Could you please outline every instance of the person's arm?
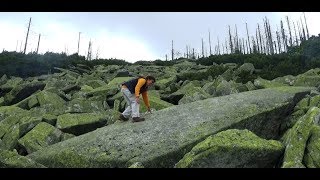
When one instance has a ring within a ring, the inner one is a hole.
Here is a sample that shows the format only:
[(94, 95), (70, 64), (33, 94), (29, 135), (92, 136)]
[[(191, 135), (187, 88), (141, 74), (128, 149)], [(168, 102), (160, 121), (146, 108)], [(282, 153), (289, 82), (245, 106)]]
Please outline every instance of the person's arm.
[(142, 78), (140, 78), (139, 77), (138, 82), (135, 88), (135, 97), (137, 98), (138, 97), (139, 98), (140, 94), (139, 96), (140, 92), (139, 94), (141, 88), (146, 82), (146, 80)]
[(150, 109), (150, 104), (149, 103), (147, 91), (146, 91), (142, 93), (142, 95), (144, 102), (148, 109)]

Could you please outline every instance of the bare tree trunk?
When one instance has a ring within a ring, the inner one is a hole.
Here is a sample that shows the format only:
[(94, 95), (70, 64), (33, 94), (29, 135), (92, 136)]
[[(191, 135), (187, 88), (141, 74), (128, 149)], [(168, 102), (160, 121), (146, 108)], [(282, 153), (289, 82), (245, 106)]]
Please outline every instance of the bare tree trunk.
[(39, 35), (38, 42), (36, 52), (36, 54), (38, 54), (39, 46), (41, 35), (40, 33)]
[(204, 50), (203, 37), (202, 40), (202, 57), (204, 57)]
[(226, 54), (228, 54), (228, 46), (227, 39), (225, 37), (225, 42)]
[(230, 49), (232, 55), (233, 51), (234, 53), (233, 48), (232, 37), (230, 27), (229, 25), (229, 35), (230, 43), (229, 41), (230, 45)]
[(166, 62), (168, 60), (167, 55), (166, 53), (165, 58), (166, 56)]
[(265, 52), (263, 50), (263, 43), (261, 35), (260, 27), (258, 23), (258, 31), (260, 42), (260, 47), (261, 53)]
[(248, 42), (248, 46), (247, 46), (249, 49), (249, 51), (247, 52), (251, 53), (251, 50), (250, 43), (248, 30), (247, 23), (246, 21), (246, 29), (248, 41), (246, 42)]
[(269, 41), (270, 43), (269, 39), (270, 41), (268, 33), (268, 29), (266, 20), (264, 20), (265, 35), (266, 41), (266, 54), (270, 54), (270, 46)]
[[(258, 33), (258, 29), (256, 29), (256, 39), (257, 49), (258, 53), (261, 53), (259, 43)], [(260, 43), (261, 43), (261, 42), (260, 41)]]
[(266, 18), (268, 30), (268, 35), (270, 44), (270, 48), (271, 54), (274, 54), (274, 48), (273, 41), (274, 43), (271, 31), (271, 27), (268, 19)]
[(309, 37), (309, 32), (306, 19), (305, 14), (303, 11), (305, 23), (306, 27), (307, 35), (308, 40), (310, 36)]
[(31, 18), (30, 16), (28, 28), (27, 32), (25, 45), (24, 50), (24, 54), (26, 54), (26, 51), (28, 38), (30, 27), (31, 22)]
[(77, 53), (79, 56), (79, 52), (80, 42), (80, 36), (81, 32), (79, 32), (78, 43), (78, 48)]
[(287, 41), (287, 37), (285, 33), (282, 20), (281, 21), (281, 30), (282, 38), (284, 46), (284, 51), (287, 52), (288, 46)]
[(210, 33), (210, 29), (209, 32), (209, 42), (210, 52), (210, 56), (212, 54), (211, 45), (211, 40)]
[(172, 57), (172, 62), (174, 59), (174, 52), (173, 43), (173, 39), (172, 42), (172, 51), (171, 49)]
[(300, 17), (301, 24), (303, 35), (303, 39), (306, 40), (306, 36), (304, 28), (302, 19)]
[(303, 37), (300, 26), (299, 22), (297, 22), (298, 30), (299, 31), (300, 43), (303, 41)]
[(248, 46), (248, 40), (246, 40), (247, 53), (248, 54), (250, 54), (251, 53)]
[(292, 41), (292, 36), (291, 32), (290, 23), (288, 16), (286, 16), (288, 28), (290, 37), (289, 42), (290, 42), (290, 46), (293, 46)]
[(236, 53), (239, 53), (239, 48), (238, 35), (237, 30), (237, 26), (235, 23), (235, 44), (236, 48), (235, 46)]
[(218, 47), (218, 53), (220, 56), (220, 46), (219, 37), (217, 35)]
[(299, 45), (298, 42), (297, 34), (295, 24), (293, 21), (294, 29), (295, 33), (296, 45), (297, 47)]
[(193, 49), (193, 53), (192, 51), (193, 57), (194, 60), (195, 58), (194, 47)]
[(245, 43), (245, 41), (243, 37), (242, 40), (242, 44), (243, 54), (246, 54)]

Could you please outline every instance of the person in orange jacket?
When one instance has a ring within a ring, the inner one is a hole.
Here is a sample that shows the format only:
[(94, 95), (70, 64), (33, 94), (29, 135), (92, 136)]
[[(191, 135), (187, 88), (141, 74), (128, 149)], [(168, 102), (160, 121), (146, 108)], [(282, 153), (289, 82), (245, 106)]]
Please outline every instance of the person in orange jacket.
[(139, 101), (140, 95), (141, 93), (145, 104), (148, 109), (149, 112), (151, 112), (148, 97), (147, 91), (149, 87), (155, 83), (155, 78), (152, 76), (145, 76), (147, 77), (140, 76), (140, 77), (133, 79), (123, 83), (121, 89), (121, 91), (127, 103), (127, 106), (124, 112), (120, 114), (120, 119), (126, 121), (130, 118), (130, 114), (132, 117), (133, 122), (138, 122), (143, 121), (146, 119), (140, 117), (139, 112), (140, 103)]

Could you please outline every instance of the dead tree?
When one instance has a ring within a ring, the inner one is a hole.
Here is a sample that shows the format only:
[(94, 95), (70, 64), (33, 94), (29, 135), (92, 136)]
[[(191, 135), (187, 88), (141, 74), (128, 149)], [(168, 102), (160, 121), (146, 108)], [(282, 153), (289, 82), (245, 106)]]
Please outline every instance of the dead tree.
[(230, 45), (229, 43), (230, 47), (230, 48), (231, 54), (235, 51), (234, 50), (232, 40), (231, 30), (230, 29), (230, 25), (229, 28), (229, 36), (230, 42), (229, 40)]
[(246, 42), (248, 42), (248, 46), (247, 46), (249, 49), (249, 51), (247, 52), (251, 53), (251, 50), (250, 43), (248, 30), (247, 23), (246, 21), (246, 29), (248, 41)]
[(171, 48), (172, 61), (174, 60), (174, 52), (173, 43), (173, 39), (172, 41), (172, 50)]
[(290, 37), (289, 42), (290, 42), (290, 46), (294, 45), (292, 43), (292, 36), (291, 32), (290, 23), (288, 16), (286, 16), (288, 28), (289, 33)]
[(210, 29), (209, 32), (209, 43), (210, 51), (210, 55), (212, 55), (211, 44)]
[(284, 51), (286, 52), (288, 48), (287, 39), (287, 37), (285, 33), (283, 25), (283, 21), (281, 19), (281, 31), (282, 39), (284, 47)]
[(296, 42), (296, 46), (300, 45), (298, 43), (298, 39), (296, 30), (295, 23), (293, 21), (295, 35)]
[(40, 42), (41, 34), (39, 34), (38, 42), (36, 52), (36, 54), (38, 54), (39, 46)]
[(307, 35), (308, 40), (310, 36), (309, 37), (309, 32), (306, 19), (305, 14), (303, 11), (305, 23), (306, 27)]
[(30, 27), (31, 22), (31, 18), (30, 16), (28, 28), (27, 32), (25, 45), (24, 50), (24, 54), (26, 54), (26, 51), (28, 38)]

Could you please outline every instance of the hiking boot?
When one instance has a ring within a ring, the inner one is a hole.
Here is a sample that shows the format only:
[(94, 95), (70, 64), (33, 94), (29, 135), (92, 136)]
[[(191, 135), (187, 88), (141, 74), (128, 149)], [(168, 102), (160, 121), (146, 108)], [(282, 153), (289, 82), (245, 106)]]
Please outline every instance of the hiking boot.
[(125, 121), (129, 120), (129, 118), (125, 118), (122, 113), (121, 115), (120, 113), (119, 119)]
[(146, 118), (136, 117), (131, 118), (133, 119), (133, 122), (138, 122), (146, 120), (144, 119)]

